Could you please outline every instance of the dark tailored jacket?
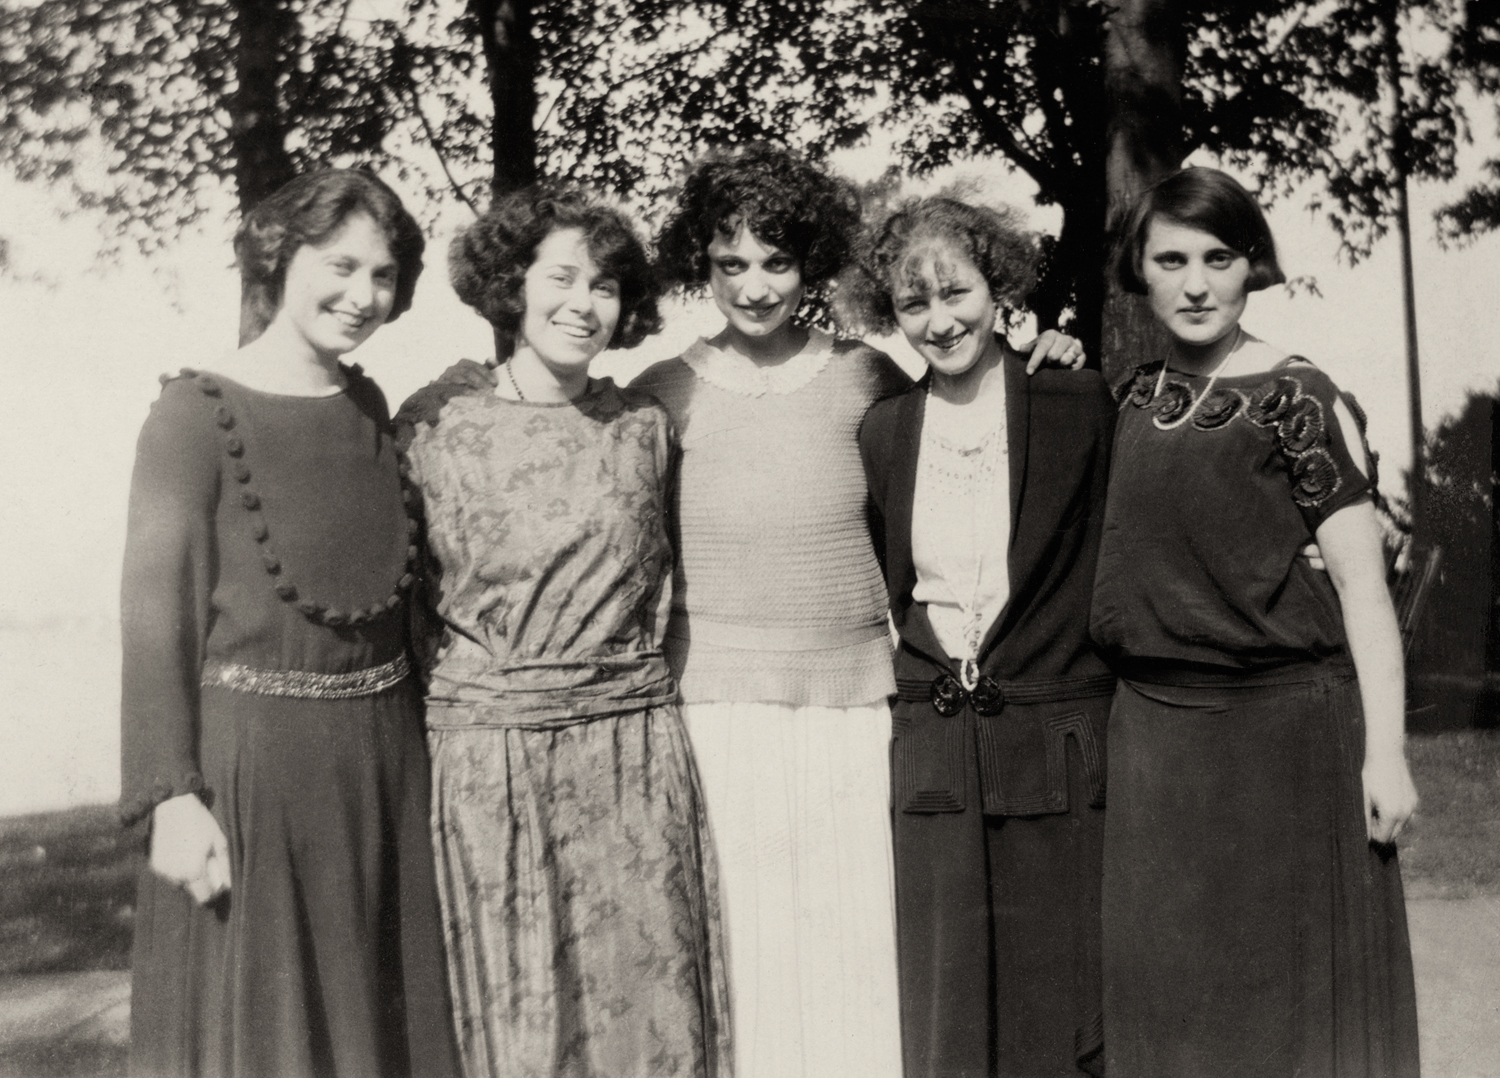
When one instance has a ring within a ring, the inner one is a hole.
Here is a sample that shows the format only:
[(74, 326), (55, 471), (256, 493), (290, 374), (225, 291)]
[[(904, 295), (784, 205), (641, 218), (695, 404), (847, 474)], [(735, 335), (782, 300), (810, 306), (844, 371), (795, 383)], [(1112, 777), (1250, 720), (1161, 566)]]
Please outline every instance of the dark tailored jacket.
[[(1089, 640), (1090, 602), (1102, 527), (1115, 405), (1100, 374), (1043, 368), (1028, 378), (1022, 357), (1008, 354), (1004, 362), (1010, 475), (1009, 600), (983, 640), (979, 669), (1023, 699), (1044, 696), (1047, 702), (1007, 702), (996, 715), (975, 714), (982, 806), (988, 814), (1025, 816), (1068, 811), (1065, 738), (1074, 735), (1087, 770), (1092, 804), (1102, 805), (1104, 793), (1104, 727), (1110, 695), (1109, 670)], [(969, 802), (963, 775), (965, 711), (945, 720), (923, 690), (944, 671), (958, 675), (959, 663), (947, 656), (929, 622), (925, 605), (912, 600), (916, 578), (911, 549), (912, 506), (929, 373), (909, 391), (875, 404), (864, 420), (859, 439), (869, 490), (872, 537), (887, 580), (891, 610), (901, 640), (895, 672), (902, 691), (894, 709), (893, 790), (896, 808), (908, 812), (962, 812)], [(1075, 687), (1070, 681), (1090, 678), (1094, 684)]]

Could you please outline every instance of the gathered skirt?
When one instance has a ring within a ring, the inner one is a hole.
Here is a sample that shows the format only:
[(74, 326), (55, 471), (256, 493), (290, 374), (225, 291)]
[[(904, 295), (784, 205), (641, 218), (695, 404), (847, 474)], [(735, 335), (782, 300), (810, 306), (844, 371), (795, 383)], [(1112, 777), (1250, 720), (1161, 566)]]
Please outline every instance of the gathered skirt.
[(846, 708), (755, 703), (697, 703), (683, 708), (699, 767), (720, 866), (735, 1031), (736, 1073), (744, 1078), (901, 1078), (889, 789), (890, 711), (884, 704)]
[(139, 884), (132, 978), (130, 1072), (134, 1078), (400, 1078), (417, 1075), (444, 1078), (457, 1074), (428, 827), (429, 781), (419, 698), (410, 681), (378, 695), (342, 700), (283, 698), (204, 688), (199, 756), (211, 809), (228, 841), (232, 891), (208, 906), (197, 906), (185, 891), (144, 870)]
[(1418, 1072), (1415, 992), (1399, 868), (1394, 848), (1378, 848), (1367, 841), (1361, 778), (1365, 734), (1357, 683), (1350, 673), (1336, 673), (1288, 684), (1226, 684), (1186, 687), (1121, 681), (1111, 712), (1103, 903), (1106, 1073), (1115, 1078), (1415, 1078)]
[(466, 1078), (722, 1078), (729, 1075), (729, 1020), (714, 858), (686, 734), (675, 705), (544, 728), (449, 726), (429, 731), (434, 783), (433, 828), (459, 1046)]

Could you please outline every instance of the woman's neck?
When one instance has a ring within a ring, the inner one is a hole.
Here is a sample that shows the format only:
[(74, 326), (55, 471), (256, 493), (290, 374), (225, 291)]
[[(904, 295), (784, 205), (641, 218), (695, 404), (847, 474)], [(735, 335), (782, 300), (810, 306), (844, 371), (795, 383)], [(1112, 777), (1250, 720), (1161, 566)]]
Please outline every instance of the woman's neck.
[(286, 332), (274, 321), (263, 334), (225, 357), (217, 367), (219, 372), (250, 388), (283, 395), (300, 396), (331, 396), (347, 384), (336, 354), (325, 354), (311, 347), (302, 335)]
[(1173, 369), (1189, 374), (1200, 375), (1210, 374), (1228, 365), (1231, 356), (1248, 337), (1237, 322), (1234, 327), (1218, 339), (1206, 344), (1195, 344), (1174, 338), (1170, 364)]
[(742, 333), (727, 324), (723, 330), (707, 342), (712, 346), (726, 352), (739, 355), (760, 366), (773, 366), (785, 362), (801, 352), (807, 345), (810, 336), (808, 329), (794, 325), (789, 319), (768, 335), (752, 337)]
[(1003, 390), (1003, 369), (1004, 345), (998, 337), (992, 337), (981, 355), (971, 367), (957, 376), (949, 376), (932, 367), (931, 394), (949, 405), (964, 406)]
[(525, 341), (519, 343), (507, 363), (509, 370), (500, 380), (496, 390), (506, 396), (518, 395), (521, 400), (538, 403), (564, 403), (578, 398), (587, 392), (589, 384), (588, 367), (559, 369), (547, 365)]

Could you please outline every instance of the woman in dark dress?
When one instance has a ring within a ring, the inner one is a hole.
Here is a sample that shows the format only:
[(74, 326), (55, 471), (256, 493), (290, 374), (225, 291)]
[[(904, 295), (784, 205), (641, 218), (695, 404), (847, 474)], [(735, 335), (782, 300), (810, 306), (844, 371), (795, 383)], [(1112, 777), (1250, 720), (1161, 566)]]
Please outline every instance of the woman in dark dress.
[(375, 383), (338, 359), (410, 305), (424, 245), (419, 229), (389, 188), (362, 172), (326, 171), (295, 179), (248, 214), (234, 240), (245, 291), (241, 348), (165, 382), (140, 436), (131, 495), (123, 590), (122, 817), (151, 820), (150, 862), (140, 881), (133, 966), (130, 1071), (139, 1078), (198, 1075), (369, 1078), (456, 1074), (428, 821), (429, 781), (418, 690), (409, 675), (403, 593), (409, 582), (409, 538), (385, 403)]
[(1088, 612), (1100, 532), (1114, 408), (1098, 373), (1043, 369), (1028, 378), (1026, 360), (995, 334), (1034, 283), (1037, 247), (1010, 214), (941, 197), (910, 202), (875, 226), (841, 292), (864, 329), (900, 329), (930, 369), (914, 388), (873, 406), (859, 431), (879, 552), (899, 637), (891, 762), (903, 1052), (906, 1078), (1066, 1078), (1099, 1073), (1101, 1022), (1099, 895), (1104, 819), (1104, 737), (1114, 679), (1088, 640)]
[[(1351, 404), (1318, 368), (1250, 335), (1238, 324), (1249, 292), (1283, 280), (1264, 215), (1240, 184), (1217, 170), (1190, 167), (1148, 190), (1129, 223), (1117, 272), (1122, 287), (1144, 294), (1172, 341), (1165, 360), (1143, 365), (1123, 386), (1091, 627), (1123, 678), (1109, 720), (1110, 797), (1104, 865), (1105, 1046), (1110, 1078), (1292, 1078), (1414, 1078), (1418, 1069), (1413, 977), (1394, 839), (1417, 804), (1403, 749), (1403, 656), (1384, 576), (1371, 466)], [(1317, 572), (1296, 552), (1315, 537), (1329, 571)]]

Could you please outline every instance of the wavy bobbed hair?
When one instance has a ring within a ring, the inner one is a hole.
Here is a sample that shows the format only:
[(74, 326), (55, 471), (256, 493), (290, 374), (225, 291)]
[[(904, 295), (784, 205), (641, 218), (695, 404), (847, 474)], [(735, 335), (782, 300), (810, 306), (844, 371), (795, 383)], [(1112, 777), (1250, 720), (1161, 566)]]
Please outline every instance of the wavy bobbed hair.
[(416, 284), (422, 270), (425, 241), (421, 229), (393, 191), (375, 176), (359, 170), (331, 169), (304, 174), (287, 183), (247, 212), (236, 232), (233, 245), (242, 282), (240, 341), (242, 345), (260, 337), (281, 306), (287, 268), (295, 252), (304, 245), (321, 243), (339, 229), (350, 215), (361, 211), (373, 219), (382, 232), (398, 268), (394, 300), (388, 323), (410, 308)]
[(1268, 222), (1258, 202), (1236, 179), (1217, 169), (1192, 166), (1171, 174), (1144, 191), (1131, 210), (1113, 261), (1116, 281), (1124, 291), (1140, 294), (1148, 292), (1142, 276), (1144, 250), (1151, 222), (1157, 216), (1209, 233), (1232, 250), (1243, 253), (1251, 265), (1245, 291), (1257, 291), (1285, 281)]
[(541, 182), (502, 197), (485, 213), (453, 239), (449, 252), (449, 274), (456, 295), (514, 342), (525, 312), (524, 287), (526, 272), (533, 263), (538, 246), (554, 231), (576, 228), (583, 232), (589, 254), (601, 271), (619, 283), (622, 314), (607, 348), (632, 348), (663, 327), (657, 304), (659, 289), (645, 246), (622, 211), (573, 186)]
[(816, 167), (796, 152), (765, 143), (753, 143), (737, 148), (714, 149), (694, 164), (688, 172), (678, 201), (656, 240), (659, 269), (667, 286), (697, 291), (708, 283), (710, 266), (706, 248), (717, 237), (729, 240), (741, 220), (757, 240), (790, 253), (799, 262), (805, 289), (816, 289), (841, 271), (850, 254), (859, 223), (859, 197), (853, 185)]
[(855, 332), (892, 333), (897, 327), (892, 295), (905, 280), (919, 281), (925, 254), (933, 243), (946, 244), (970, 260), (984, 279), (996, 304), (1008, 313), (1022, 307), (1035, 286), (1040, 255), (1035, 236), (1023, 226), (1021, 216), (1011, 208), (978, 205), (943, 196), (906, 200), (882, 220), (874, 221), (861, 238), (852, 264), (840, 278), (835, 304), (840, 321)]

